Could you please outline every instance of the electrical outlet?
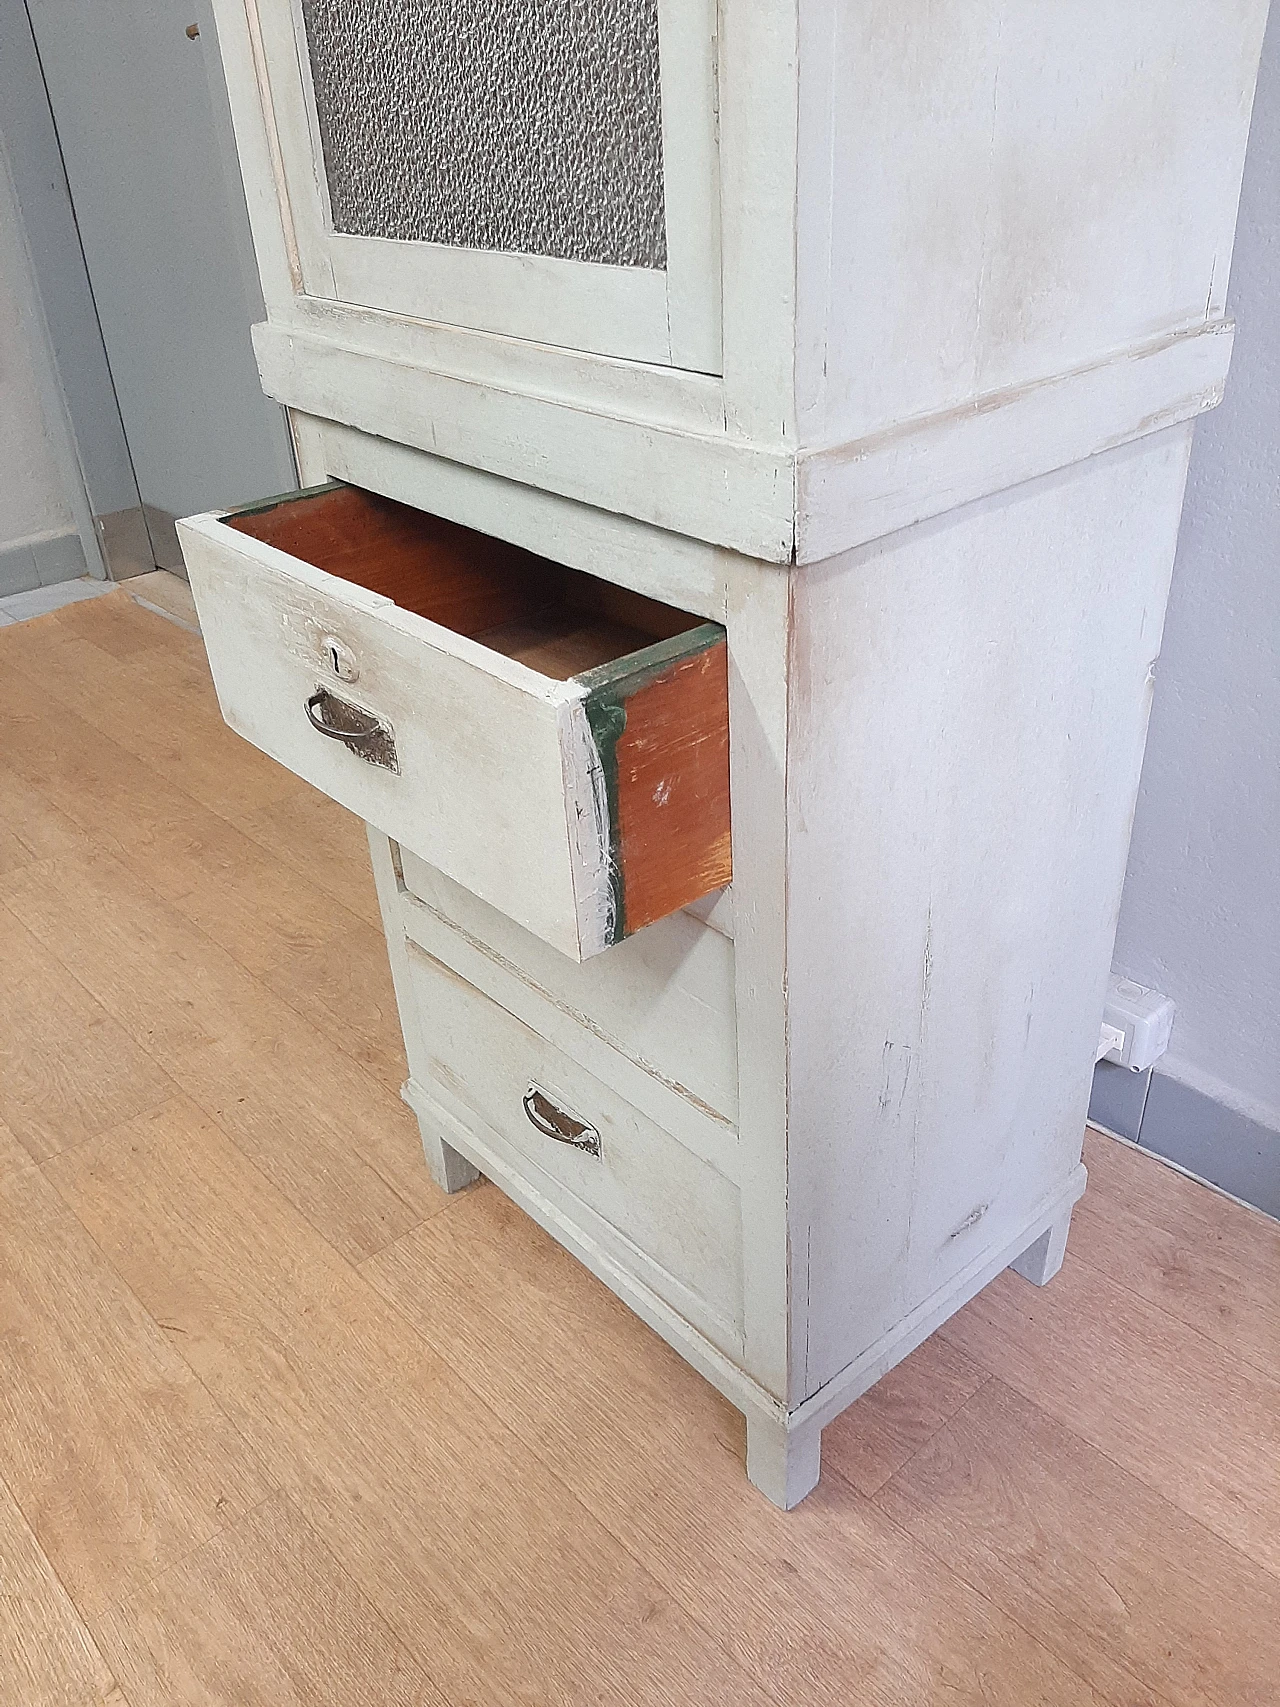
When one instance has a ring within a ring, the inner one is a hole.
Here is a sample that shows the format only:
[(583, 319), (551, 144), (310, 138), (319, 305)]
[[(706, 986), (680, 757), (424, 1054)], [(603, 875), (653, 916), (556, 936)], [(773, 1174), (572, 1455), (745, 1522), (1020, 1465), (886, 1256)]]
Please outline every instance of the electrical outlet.
[[(1103, 1038), (1099, 1046), (1099, 1057), (1127, 1067), (1134, 1072), (1145, 1071), (1167, 1050), (1176, 1009), (1172, 1000), (1149, 988), (1113, 974), (1109, 980), (1107, 998), (1103, 1016)], [(1110, 1046), (1104, 1049), (1102, 1043), (1110, 1038)], [(1117, 1033), (1122, 1041), (1115, 1042)]]
[(1125, 1034), (1123, 1030), (1104, 1023), (1101, 1028), (1100, 1037), (1095, 1062), (1112, 1059), (1118, 1061), (1123, 1050), (1125, 1041)]

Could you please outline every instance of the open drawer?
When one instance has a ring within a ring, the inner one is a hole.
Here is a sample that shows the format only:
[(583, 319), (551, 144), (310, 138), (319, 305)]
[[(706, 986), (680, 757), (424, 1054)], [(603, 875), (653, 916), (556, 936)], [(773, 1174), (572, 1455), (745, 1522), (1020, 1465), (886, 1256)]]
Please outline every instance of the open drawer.
[(726, 636), (722, 627), (471, 530), (348, 485), (335, 483), (260, 505), (177, 524), (223, 714), (228, 724), (268, 754), (557, 948), (581, 961), (730, 881)]

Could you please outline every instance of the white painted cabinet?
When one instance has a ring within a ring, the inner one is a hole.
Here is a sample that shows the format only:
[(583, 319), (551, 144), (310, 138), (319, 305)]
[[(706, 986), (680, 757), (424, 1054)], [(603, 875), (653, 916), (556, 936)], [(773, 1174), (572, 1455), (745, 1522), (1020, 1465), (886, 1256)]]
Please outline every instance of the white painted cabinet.
[[(218, 12), (269, 317), (254, 335), (264, 386), (290, 408), (308, 481), (337, 481), (421, 513), (423, 537), (453, 539), (446, 575), (435, 545), (380, 582), (358, 533), (245, 540), (242, 518), (196, 518), (185, 533), (218, 687), (233, 725), (367, 818), (426, 1156), (450, 1189), (484, 1171), (582, 1258), (746, 1412), (750, 1477), (788, 1506), (817, 1479), (820, 1428), (1008, 1263), (1039, 1283), (1055, 1273), (1082, 1182), (1081, 1139), (1194, 418), (1220, 396), (1232, 344), (1224, 297), (1265, 0), (1090, 0), (1050, 13), (1035, 0), (950, 0), (925, 8), (877, 0), (638, 0), (593, 9), (424, 0), (396, 9), (323, 0), (224, 0)], [(491, 566), (514, 551), (543, 605), (490, 609)], [(604, 679), (631, 683), (607, 717), (573, 717)], [(399, 770), (369, 762), (374, 727), (393, 736)]]

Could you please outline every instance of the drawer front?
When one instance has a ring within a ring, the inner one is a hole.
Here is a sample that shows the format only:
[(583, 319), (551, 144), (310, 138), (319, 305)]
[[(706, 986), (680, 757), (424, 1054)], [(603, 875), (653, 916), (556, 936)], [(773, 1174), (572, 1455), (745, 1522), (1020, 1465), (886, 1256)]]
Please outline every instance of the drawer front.
[[(728, 872), (727, 729), (719, 683), (724, 674), (723, 632), (710, 625), (565, 680), (555, 679), (360, 584), (330, 574), (211, 515), (178, 524), (224, 718), (247, 739), (564, 954), (583, 960), (726, 881)], [(455, 547), (448, 565), (450, 610), (466, 599), (467, 560)], [(724, 754), (713, 761), (709, 785), (704, 730), (709, 718)]]
[[(460, 943), (453, 953), (438, 949), (439, 927), (428, 942), (419, 910), (407, 909), (403, 922), (407, 933), (578, 1059), (584, 1050), (564, 1040), (566, 1033), (587, 1041), (599, 1037), (665, 1086), (736, 1127), (738, 1103), (734, 947), (731, 939), (684, 911), (658, 922), (605, 955), (576, 965), (406, 849), (399, 852), (404, 888), (475, 951), (469, 959), (489, 964), (481, 973), (459, 964)], [(508, 990), (512, 974), (527, 983), (532, 997), (518, 1008)]]
[[(514, 678), (519, 667), (485, 654), (483, 649), (395, 606), (390, 600), (314, 570), (216, 524), (180, 523), (180, 536), (221, 708), (227, 723), (262, 750), (364, 819), (413, 848), (565, 953), (579, 953), (578, 909), (568, 832), (562, 744), (572, 708)], [(396, 769), (373, 763), (314, 728), (306, 707), (321, 686), (373, 717), (390, 733)], [(570, 803), (589, 820), (593, 807), (589, 787)]]
[(471, 1137), (481, 1168), (493, 1156), (525, 1180), (565, 1218), (729, 1354), (740, 1353), (742, 1300), (740, 1196), (728, 1179), (526, 1026), (435, 960), (409, 945), (410, 972), (423, 1042), (411, 1048), (424, 1058), (409, 1061), (413, 1079), (458, 1119)]

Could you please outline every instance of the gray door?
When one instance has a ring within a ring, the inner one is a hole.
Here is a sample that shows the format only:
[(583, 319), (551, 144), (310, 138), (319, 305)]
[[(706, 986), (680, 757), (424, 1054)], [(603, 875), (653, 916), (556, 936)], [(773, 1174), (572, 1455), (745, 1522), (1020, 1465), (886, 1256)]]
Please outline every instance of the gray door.
[(152, 559), (162, 567), (181, 568), (173, 518), (293, 488), (296, 475), (283, 411), (260, 392), (248, 327), (263, 316), (211, 7), (202, 0), (26, 0), (51, 108), (110, 372), (146, 522)]

